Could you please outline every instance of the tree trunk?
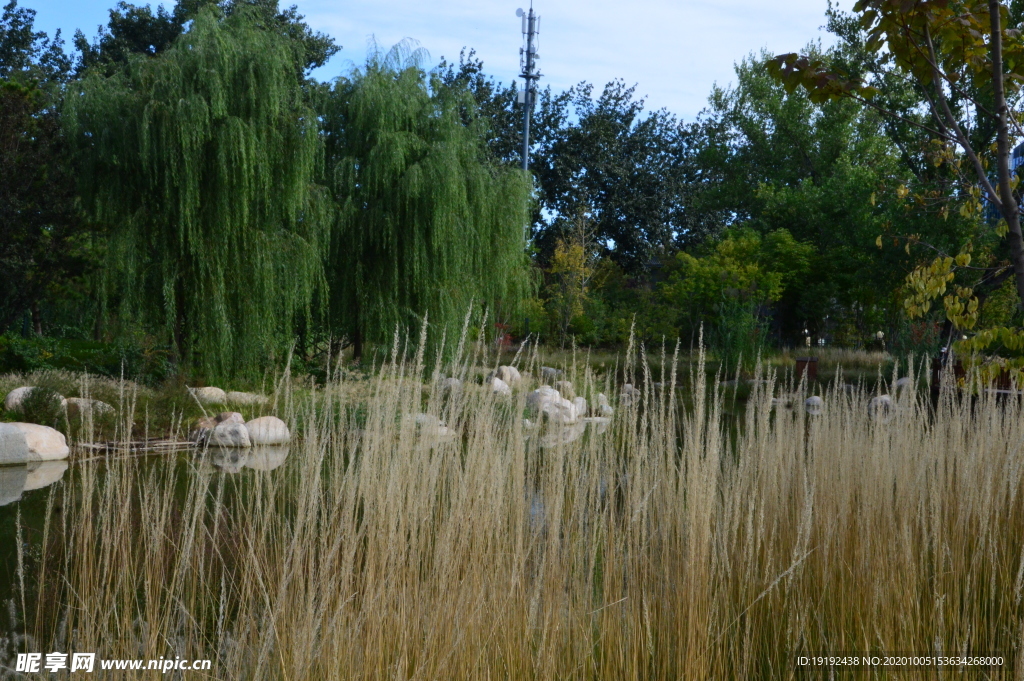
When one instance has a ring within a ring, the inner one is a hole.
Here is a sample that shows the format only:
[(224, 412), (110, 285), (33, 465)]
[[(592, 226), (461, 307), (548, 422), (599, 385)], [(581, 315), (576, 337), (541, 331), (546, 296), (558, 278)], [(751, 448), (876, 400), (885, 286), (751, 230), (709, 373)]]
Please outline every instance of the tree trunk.
[(353, 334), (353, 359), (357, 362), (361, 360), (363, 351), (363, 340), (361, 331), (357, 328)]
[(179, 372), (183, 372), (183, 368), (186, 362), (187, 344), (186, 338), (187, 334), (186, 327), (187, 323), (185, 305), (184, 285), (182, 280), (179, 276), (175, 289), (175, 312), (174, 335), (175, 351), (179, 367)]
[(43, 336), (41, 315), (38, 300), (32, 301), (31, 310), (33, 329), (36, 336), (41, 338)]
[(997, 0), (989, 0), (989, 7), (991, 26), (991, 38), (990, 45), (993, 68), (993, 78), (994, 98), (997, 120), (997, 162), (999, 201), (1002, 215), (1009, 228), (1007, 238), (1010, 247), (1016, 287), (1019, 298), (1019, 305), (1024, 306), (1024, 237), (1021, 230), (1019, 207), (1013, 195), (1009, 163), (1011, 154), (1008, 124), (1008, 109), (1005, 97), (1003, 65), (1000, 7), (1001, 3)]

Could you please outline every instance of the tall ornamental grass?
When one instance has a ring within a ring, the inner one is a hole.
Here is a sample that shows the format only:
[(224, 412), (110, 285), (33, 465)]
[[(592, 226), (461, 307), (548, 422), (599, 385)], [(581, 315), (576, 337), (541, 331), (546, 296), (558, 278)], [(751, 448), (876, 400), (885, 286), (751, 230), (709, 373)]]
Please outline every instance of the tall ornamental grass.
[[(1001, 652), (1006, 662), (1000, 669), (927, 671), (927, 678), (1020, 678), (1024, 576), (1024, 422), (1020, 401), (942, 393), (937, 403), (908, 387), (884, 418), (869, 418), (866, 395), (829, 389), (821, 416), (772, 404), (773, 383), (759, 383), (736, 425), (726, 427), (722, 410), (741, 410), (698, 372), (684, 391), (648, 388), (634, 405), (619, 405), (609, 428), (556, 446), (550, 427), (524, 424), (525, 390), (504, 398), (475, 385), (444, 395), (419, 361), (386, 364), (367, 388), (340, 377), (310, 397), (283, 400), (301, 436), (281, 470), (229, 475), (196, 458), (183, 479), (170, 464), (113, 456), (104, 467), (86, 464), (51, 491), (41, 562), (13, 603), (38, 650), (95, 651), (103, 658), (212, 658), (212, 672), (188, 672), (188, 679), (752, 679), (829, 678), (827, 672), (795, 668), (794, 656), (819, 652), (952, 654)], [(860, 667), (838, 672), (837, 678), (904, 678), (920, 672)], [(581, 370), (576, 391), (619, 393)], [(636, 376), (637, 386), (678, 382), (688, 368), (660, 376)], [(159, 678), (158, 672), (118, 672), (110, 678)], [(422, 412), (446, 422), (444, 428), (406, 416)]]

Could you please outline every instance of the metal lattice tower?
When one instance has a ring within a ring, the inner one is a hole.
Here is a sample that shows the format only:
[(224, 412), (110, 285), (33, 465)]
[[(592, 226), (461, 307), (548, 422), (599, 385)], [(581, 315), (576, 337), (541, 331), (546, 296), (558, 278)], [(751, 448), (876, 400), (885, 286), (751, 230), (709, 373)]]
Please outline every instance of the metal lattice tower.
[(522, 105), (524, 110), (523, 125), (522, 170), (527, 170), (529, 166), (530, 140), (530, 127), (532, 112), (536, 96), (536, 82), (541, 76), (540, 72), (536, 70), (536, 61), (539, 57), (537, 50), (537, 41), (535, 37), (539, 35), (540, 17), (535, 15), (532, 4), (528, 12), (517, 8), (516, 15), (522, 19), (522, 31), (524, 38), (524, 46), (520, 50), (521, 71), (520, 76), (525, 80), (524, 89), (518, 92), (518, 103)]

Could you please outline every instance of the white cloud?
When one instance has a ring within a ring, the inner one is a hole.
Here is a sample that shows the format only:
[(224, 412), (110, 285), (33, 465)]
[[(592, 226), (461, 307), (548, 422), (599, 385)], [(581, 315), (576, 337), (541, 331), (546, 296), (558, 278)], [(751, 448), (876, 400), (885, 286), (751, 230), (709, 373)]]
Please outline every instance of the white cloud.
[[(599, 86), (616, 77), (638, 85), (637, 94), (647, 96), (650, 108), (664, 107), (688, 119), (702, 109), (713, 84), (731, 82), (734, 62), (765, 47), (774, 52), (795, 51), (824, 35), (818, 28), (824, 23), (827, 0), (792, 0), (782, 3), (763, 0), (634, 0), (628, 4), (601, 0), (537, 0), (535, 8), (542, 18), (540, 44), (542, 83), (561, 89), (585, 79)], [(449, 0), (440, 3), (415, 0), (281, 0), (282, 7), (295, 3), (314, 29), (328, 33), (344, 46), (344, 51), (316, 74), (323, 79), (341, 74), (348, 62), (362, 64), (371, 34), (385, 48), (408, 36), (417, 39), (437, 63), (441, 55), (454, 60), (463, 46), (475, 48), (488, 71), (508, 82), (518, 74), (518, 51), (521, 44), (520, 21), (515, 15), (518, 1), (526, 5), (530, 0)], [(37, 27), (52, 33), (59, 26), (67, 39), (80, 27), (91, 37), (97, 24), (104, 23), (113, 0), (24, 0), (23, 4), (38, 9)]]
[[(774, 52), (795, 51), (825, 35), (818, 28), (824, 24), (827, 0), (794, 0), (783, 4), (751, 0), (700, 1), (636, 0), (629, 4), (600, 0), (539, 0), (534, 9), (542, 17), (540, 43), (542, 83), (561, 89), (585, 79), (599, 86), (617, 77), (637, 86), (638, 95), (646, 95), (651, 108), (663, 107), (690, 119), (702, 109), (713, 84), (731, 82), (734, 64), (748, 54), (766, 48)], [(441, 56), (455, 59), (463, 46), (475, 48), (488, 71), (508, 81), (518, 74), (518, 50), (521, 45), (520, 21), (515, 15), (516, 1), (460, 0), (434, 4), (411, 0), (368, 1), (352, 0), (340, 9), (332, 0), (306, 0), (298, 5), (312, 25), (333, 35), (346, 49), (325, 70), (324, 77), (339, 74), (345, 61), (362, 63), (370, 34), (385, 48), (406, 37), (416, 38), (431, 54), (435, 64)]]

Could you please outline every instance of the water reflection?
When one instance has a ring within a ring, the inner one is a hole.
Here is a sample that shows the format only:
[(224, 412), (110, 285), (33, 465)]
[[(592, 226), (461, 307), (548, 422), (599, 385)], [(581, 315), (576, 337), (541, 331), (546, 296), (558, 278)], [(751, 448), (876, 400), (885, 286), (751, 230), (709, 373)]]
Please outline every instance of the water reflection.
[(48, 486), (60, 480), (68, 467), (68, 462), (64, 460), (36, 462), (22, 465), (4, 466), (0, 467), (0, 506), (11, 504), (20, 500), (23, 493)]
[(607, 429), (611, 418), (601, 417), (587, 417), (568, 425), (549, 425), (546, 433), (539, 438), (540, 447), (551, 448), (571, 443), (577, 440), (589, 429), (596, 435), (602, 435)]
[(211, 447), (203, 451), (199, 455), (205, 464), (211, 465), (224, 472), (234, 474), (241, 472), (244, 467), (260, 471), (271, 471), (283, 465), (288, 457), (289, 451), (288, 445), (258, 446), (250, 449)]

